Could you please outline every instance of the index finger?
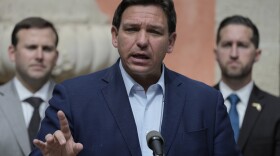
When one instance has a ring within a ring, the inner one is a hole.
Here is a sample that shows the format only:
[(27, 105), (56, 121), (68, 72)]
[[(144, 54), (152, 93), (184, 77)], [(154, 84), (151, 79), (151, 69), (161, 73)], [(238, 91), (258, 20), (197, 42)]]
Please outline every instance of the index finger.
[(57, 113), (57, 115), (59, 119), (60, 124), (60, 128), (65, 137), (66, 140), (69, 140), (71, 137), (71, 132), (69, 126), (68, 121), (63, 111), (59, 110)]

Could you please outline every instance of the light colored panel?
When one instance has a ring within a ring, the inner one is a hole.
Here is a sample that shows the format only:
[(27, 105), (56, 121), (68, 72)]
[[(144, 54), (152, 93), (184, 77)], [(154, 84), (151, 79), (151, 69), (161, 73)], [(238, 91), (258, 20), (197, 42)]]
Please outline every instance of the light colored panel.
[(59, 37), (59, 42), (58, 46), (59, 54), (57, 65), (53, 72), (54, 78), (59, 81), (79, 75), (97, 71), (106, 67), (114, 63), (118, 59), (118, 54), (111, 44), (111, 40), (110, 29), (111, 25), (107, 16), (101, 12), (95, 0), (44, 0), (46, 1), (38, 0), (0, 0), (0, 32), (1, 36), (0, 43), (0, 84), (9, 80), (14, 75), (14, 68), (7, 55), (7, 49), (10, 43), (11, 32), (15, 24), (26, 17), (35, 16), (39, 16), (51, 21), (57, 29)]
[(25, 17), (32, 16), (38, 16), (46, 18), (56, 23), (58, 22), (77, 23), (103, 23), (108, 20), (102, 13), (97, 5), (95, 0), (0, 0), (0, 20), (6, 22), (10, 21), (12, 22), (16, 22), (20, 20)]

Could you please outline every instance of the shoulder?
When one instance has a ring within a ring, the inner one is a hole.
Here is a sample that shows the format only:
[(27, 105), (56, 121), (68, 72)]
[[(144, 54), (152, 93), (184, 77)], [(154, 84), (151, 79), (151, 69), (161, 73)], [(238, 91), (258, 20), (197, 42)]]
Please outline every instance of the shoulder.
[(206, 92), (219, 93), (216, 89), (209, 85), (204, 83), (205, 82), (198, 81), (183, 75), (168, 69), (167, 68), (166, 72), (168, 76), (166, 76), (167, 78), (166, 82), (170, 81), (169, 82), (177, 83), (177, 85), (182, 85), (183, 88), (187, 89), (191, 89), (192, 91), (199, 92)]
[(0, 86), (0, 95), (2, 95), (2, 97), (5, 93), (9, 93), (13, 91), (13, 83), (11, 79), (10, 81), (9, 81), (6, 83)]
[(115, 65), (108, 68), (92, 73), (84, 75), (79, 76), (74, 78), (68, 79), (56, 85), (56, 87), (58, 86), (62, 86), (68, 88), (72, 90), (81, 90), (81, 89), (85, 90), (91, 88), (91, 89), (95, 88), (99, 88), (107, 84), (110, 79), (113, 79), (116, 75), (115, 73), (117, 72), (118, 68), (117, 69)]
[(180, 74), (173, 71), (168, 70), (166, 74), (166, 86), (168, 90), (168, 86), (172, 86), (176, 89), (173, 90), (179, 90), (176, 92), (180, 92), (180, 96), (184, 96), (188, 99), (197, 103), (203, 103), (209, 105), (215, 105), (218, 103), (223, 103), (223, 98), (220, 92), (214, 88), (204, 83), (190, 78), (186, 76)]
[(280, 111), (280, 98), (259, 88), (255, 85), (252, 92), (251, 99), (252, 102), (256, 102), (255, 101), (260, 103), (264, 105), (265, 105), (266, 108), (270, 110), (275, 110)]
[(252, 91), (252, 96), (255, 96), (261, 100), (267, 101), (273, 103), (279, 103), (280, 106), (280, 98), (274, 95), (273, 95), (270, 93), (261, 89), (255, 85)]

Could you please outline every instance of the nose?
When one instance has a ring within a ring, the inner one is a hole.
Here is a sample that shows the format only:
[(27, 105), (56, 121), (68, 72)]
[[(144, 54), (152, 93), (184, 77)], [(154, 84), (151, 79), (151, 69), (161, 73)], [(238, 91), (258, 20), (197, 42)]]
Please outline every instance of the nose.
[(43, 49), (39, 47), (37, 50), (35, 56), (36, 54), (36, 59), (41, 60), (42, 60), (43, 56)]
[(148, 44), (148, 37), (146, 32), (144, 31), (139, 31), (137, 35), (137, 46), (141, 48), (142, 49), (146, 48)]
[(237, 45), (234, 44), (234, 46), (233, 44), (230, 52), (230, 57), (234, 59), (238, 58), (238, 50)]

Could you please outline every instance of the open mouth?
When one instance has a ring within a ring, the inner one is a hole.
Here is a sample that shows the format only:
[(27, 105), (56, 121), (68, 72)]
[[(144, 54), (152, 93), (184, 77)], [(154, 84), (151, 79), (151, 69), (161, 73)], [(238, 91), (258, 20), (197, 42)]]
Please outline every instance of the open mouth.
[(148, 59), (150, 58), (146, 55), (140, 54), (136, 54), (131, 56), (134, 58), (139, 59)]

